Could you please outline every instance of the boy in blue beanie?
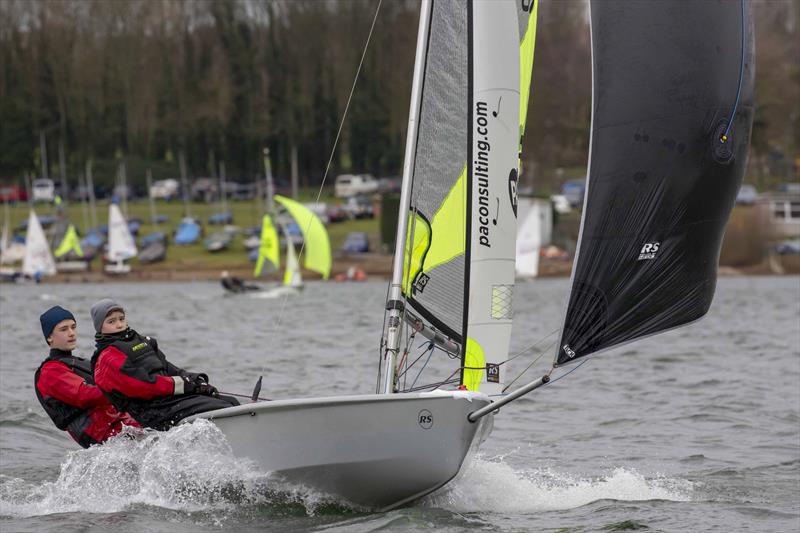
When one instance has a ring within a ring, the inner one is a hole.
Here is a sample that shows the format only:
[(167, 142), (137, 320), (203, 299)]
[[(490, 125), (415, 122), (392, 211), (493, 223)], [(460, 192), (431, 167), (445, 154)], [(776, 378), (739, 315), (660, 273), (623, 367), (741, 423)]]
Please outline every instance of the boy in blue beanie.
[(77, 325), (72, 312), (55, 305), (40, 316), (40, 323), (45, 340), (50, 347), (49, 355), (36, 371), (34, 379), (36, 395), (42, 406), (58, 428), (65, 431), (80, 445), (85, 448), (105, 441), (122, 430), (124, 425), (140, 427), (128, 414), (119, 412), (93, 382), (90, 361), (71, 355), (77, 344)]

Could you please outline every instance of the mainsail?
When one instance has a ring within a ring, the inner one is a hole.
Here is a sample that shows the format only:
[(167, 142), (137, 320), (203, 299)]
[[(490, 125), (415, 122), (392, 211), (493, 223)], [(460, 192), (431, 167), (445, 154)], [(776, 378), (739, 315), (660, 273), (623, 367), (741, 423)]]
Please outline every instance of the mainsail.
[(708, 311), (716, 286), (716, 272), (722, 236), (745, 170), (753, 113), (754, 43), (749, 8), (741, 2), (675, 2), (671, 0), (606, 0), (590, 4), (593, 66), (593, 107), (588, 180), (583, 218), (565, 321), (556, 359), (558, 365), (699, 319)]
[(432, 2), (416, 141), (409, 149), (414, 150), (411, 191), (402, 292), (411, 309), (438, 330), (460, 344), (463, 367), (462, 384), (471, 390), (498, 392), (503, 381), (498, 364), (507, 357), (511, 328), (516, 225), (516, 195), (520, 86), (520, 43), (515, 3), (462, 2), (453, 0)]
[(25, 253), (22, 270), (23, 274), (30, 276), (49, 275), (54, 275), (56, 272), (56, 266), (47, 240), (38, 218), (33, 210), (31, 209), (28, 222), (25, 249)]

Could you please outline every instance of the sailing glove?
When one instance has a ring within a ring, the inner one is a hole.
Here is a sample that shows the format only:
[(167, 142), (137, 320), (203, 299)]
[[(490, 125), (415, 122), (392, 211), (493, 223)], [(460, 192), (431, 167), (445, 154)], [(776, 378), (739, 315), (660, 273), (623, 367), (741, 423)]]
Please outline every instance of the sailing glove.
[[(212, 396), (217, 396), (217, 389), (210, 385), (199, 376), (198, 376), (193, 379), (188, 376), (182, 376), (183, 384), (183, 394), (198, 394)], [(206, 377), (205, 375), (201, 375)]]

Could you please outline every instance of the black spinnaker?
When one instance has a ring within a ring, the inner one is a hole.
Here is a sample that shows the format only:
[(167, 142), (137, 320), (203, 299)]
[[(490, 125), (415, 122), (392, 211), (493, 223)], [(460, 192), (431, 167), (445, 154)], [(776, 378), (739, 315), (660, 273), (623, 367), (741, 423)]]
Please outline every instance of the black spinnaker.
[(753, 114), (754, 40), (749, 5), (739, 1), (605, 0), (591, 3), (593, 78), (593, 109), (588, 180), (582, 225), (563, 331), (556, 359), (556, 366), (644, 336), (651, 335), (701, 318), (708, 310), (714, 295), (721, 239), (745, 171)]

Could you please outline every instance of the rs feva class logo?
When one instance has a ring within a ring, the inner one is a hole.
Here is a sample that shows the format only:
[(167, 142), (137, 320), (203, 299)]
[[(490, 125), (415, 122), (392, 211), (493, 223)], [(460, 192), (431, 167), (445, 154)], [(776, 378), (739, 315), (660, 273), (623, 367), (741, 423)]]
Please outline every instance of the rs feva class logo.
[(650, 260), (655, 258), (660, 246), (660, 242), (655, 242), (653, 243), (645, 243), (642, 247), (639, 254), (638, 259), (639, 261), (644, 260)]

